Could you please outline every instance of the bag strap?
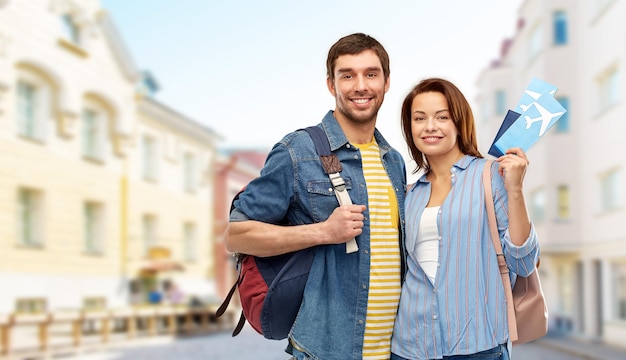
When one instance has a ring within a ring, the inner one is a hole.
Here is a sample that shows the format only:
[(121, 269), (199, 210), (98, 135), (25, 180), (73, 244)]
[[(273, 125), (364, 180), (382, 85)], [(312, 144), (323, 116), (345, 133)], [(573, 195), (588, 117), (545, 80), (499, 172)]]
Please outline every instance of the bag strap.
[[(338, 201), (340, 205), (351, 205), (352, 203), (344, 180), (340, 174), (342, 170), (341, 164), (338, 158), (331, 150), (327, 135), (326, 134), (323, 129), (318, 126), (311, 126), (304, 129), (311, 137), (315, 146), (325, 172), (328, 175)], [(355, 239), (355, 237), (346, 243), (346, 253), (352, 253), (358, 251), (358, 246)]]
[(492, 192), (491, 179), (491, 165), (494, 160), (486, 160), (482, 174), (485, 196), (485, 201), (490, 229), (491, 238), (496, 253), (507, 304), (508, 322), (510, 342), (518, 340), (517, 324), (516, 319), (512, 293), (512, 286), (510, 281), (509, 272), (503, 252), (497, 228), (495, 210)]

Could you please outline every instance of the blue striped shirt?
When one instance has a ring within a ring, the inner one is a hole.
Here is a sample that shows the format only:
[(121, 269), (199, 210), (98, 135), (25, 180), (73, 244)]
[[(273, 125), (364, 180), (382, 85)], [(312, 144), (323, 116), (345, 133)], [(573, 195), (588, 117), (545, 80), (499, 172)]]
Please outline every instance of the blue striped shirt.
[[(508, 330), (506, 301), (496, 256), (490, 236), (488, 220), (484, 203), (484, 189), (482, 183), (482, 171), (486, 160), (466, 155), (451, 168), (452, 188), (440, 208), (437, 218), (439, 233), (439, 263), (434, 285), (430, 281), (418, 263), (415, 251), (421, 216), (429, 200), (431, 187), (425, 176), (421, 177), (408, 192), (405, 199), (407, 266), (407, 276), (402, 288), (400, 303), (392, 340), (392, 352), (404, 358), (417, 359), (440, 359), (444, 356), (471, 354), (493, 348), (508, 341)], [(493, 194), (500, 240), (511, 272), (526, 276), (534, 269), (534, 264), (539, 254), (538, 240), (533, 226), (525, 245), (517, 246), (512, 243), (508, 231), (508, 200), (502, 177), (497, 172), (498, 164), (494, 162), (491, 168)]]

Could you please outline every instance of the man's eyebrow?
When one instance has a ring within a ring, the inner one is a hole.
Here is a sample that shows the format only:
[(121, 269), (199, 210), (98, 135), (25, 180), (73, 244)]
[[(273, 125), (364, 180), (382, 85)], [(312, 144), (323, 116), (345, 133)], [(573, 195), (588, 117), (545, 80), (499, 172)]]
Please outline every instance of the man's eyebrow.
[[(356, 70), (352, 68), (340, 68), (336, 70), (338, 73), (355, 72)], [(383, 70), (379, 67), (367, 67), (369, 68), (365, 68), (364, 71), (369, 72), (375, 71), (376, 72), (380, 72)]]

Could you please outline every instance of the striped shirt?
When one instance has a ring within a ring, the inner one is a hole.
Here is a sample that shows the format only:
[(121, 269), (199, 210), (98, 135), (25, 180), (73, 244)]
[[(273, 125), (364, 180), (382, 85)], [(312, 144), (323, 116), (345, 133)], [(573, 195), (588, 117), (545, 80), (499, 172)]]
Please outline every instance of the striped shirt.
[(363, 359), (390, 359), (390, 341), (397, 309), (401, 288), (400, 277), (399, 221), (398, 204), (391, 183), (381, 162), (379, 148), (375, 141), (368, 144), (356, 145), (361, 151), (364, 176), (366, 182), (368, 194), (368, 207), (370, 222), (370, 279), (364, 341), (363, 352)]
[[(484, 203), (484, 190), (481, 176), (485, 160), (466, 155), (451, 168), (452, 188), (440, 208), (437, 218), (439, 233), (439, 266), (433, 285), (419, 265), (415, 251), (421, 216), (429, 200), (431, 187), (425, 176), (421, 177), (410, 190), (405, 197), (407, 261), (408, 270), (402, 290), (401, 299), (392, 340), (392, 352), (404, 358), (419, 359), (440, 359), (444, 356), (472, 354), (495, 347), (508, 341), (507, 310), (503, 287), (492, 242), (489, 233), (489, 226)], [(532, 226), (530, 235), (523, 246), (515, 246), (511, 241), (508, 231), (508, 200), (502, 177), (497, 172), (498, 163), (494, 163), (491, 168), (493, 193), (499, 234), (505, 256), (511, 271), (526, 276), (532, 269), (539, 251), (537, 237)]]

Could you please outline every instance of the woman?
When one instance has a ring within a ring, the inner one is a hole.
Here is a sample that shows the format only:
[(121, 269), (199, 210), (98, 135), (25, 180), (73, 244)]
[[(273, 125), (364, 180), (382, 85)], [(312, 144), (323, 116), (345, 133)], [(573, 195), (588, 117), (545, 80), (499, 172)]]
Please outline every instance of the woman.
[[(485, 161), (478, 150), (473, 115), (469, 104), (458, 88), (446, 79), (430, 78), (418, 83), (404, 99), (401, 116), (404, 137), (417, 167), (414, 172), (423, 171), (423, 175), (407, 192), (405, 203), (406, 223), (407, 274), (403, 287), (392, 339), (392, 359), (509, 359), (509, 342), (506, 301), (496, 256), (490, 236), (484, 200), (484, 190), (481, 179)], [(493, 189), (499, 235), (505, 257), (512, 273), (527, 277), (533, 268), (539, 253), (537, 237), (527, 214), (522, 185), (529, 160), (520, 148), (512, 148), (493, 163), (491, 168)]]

